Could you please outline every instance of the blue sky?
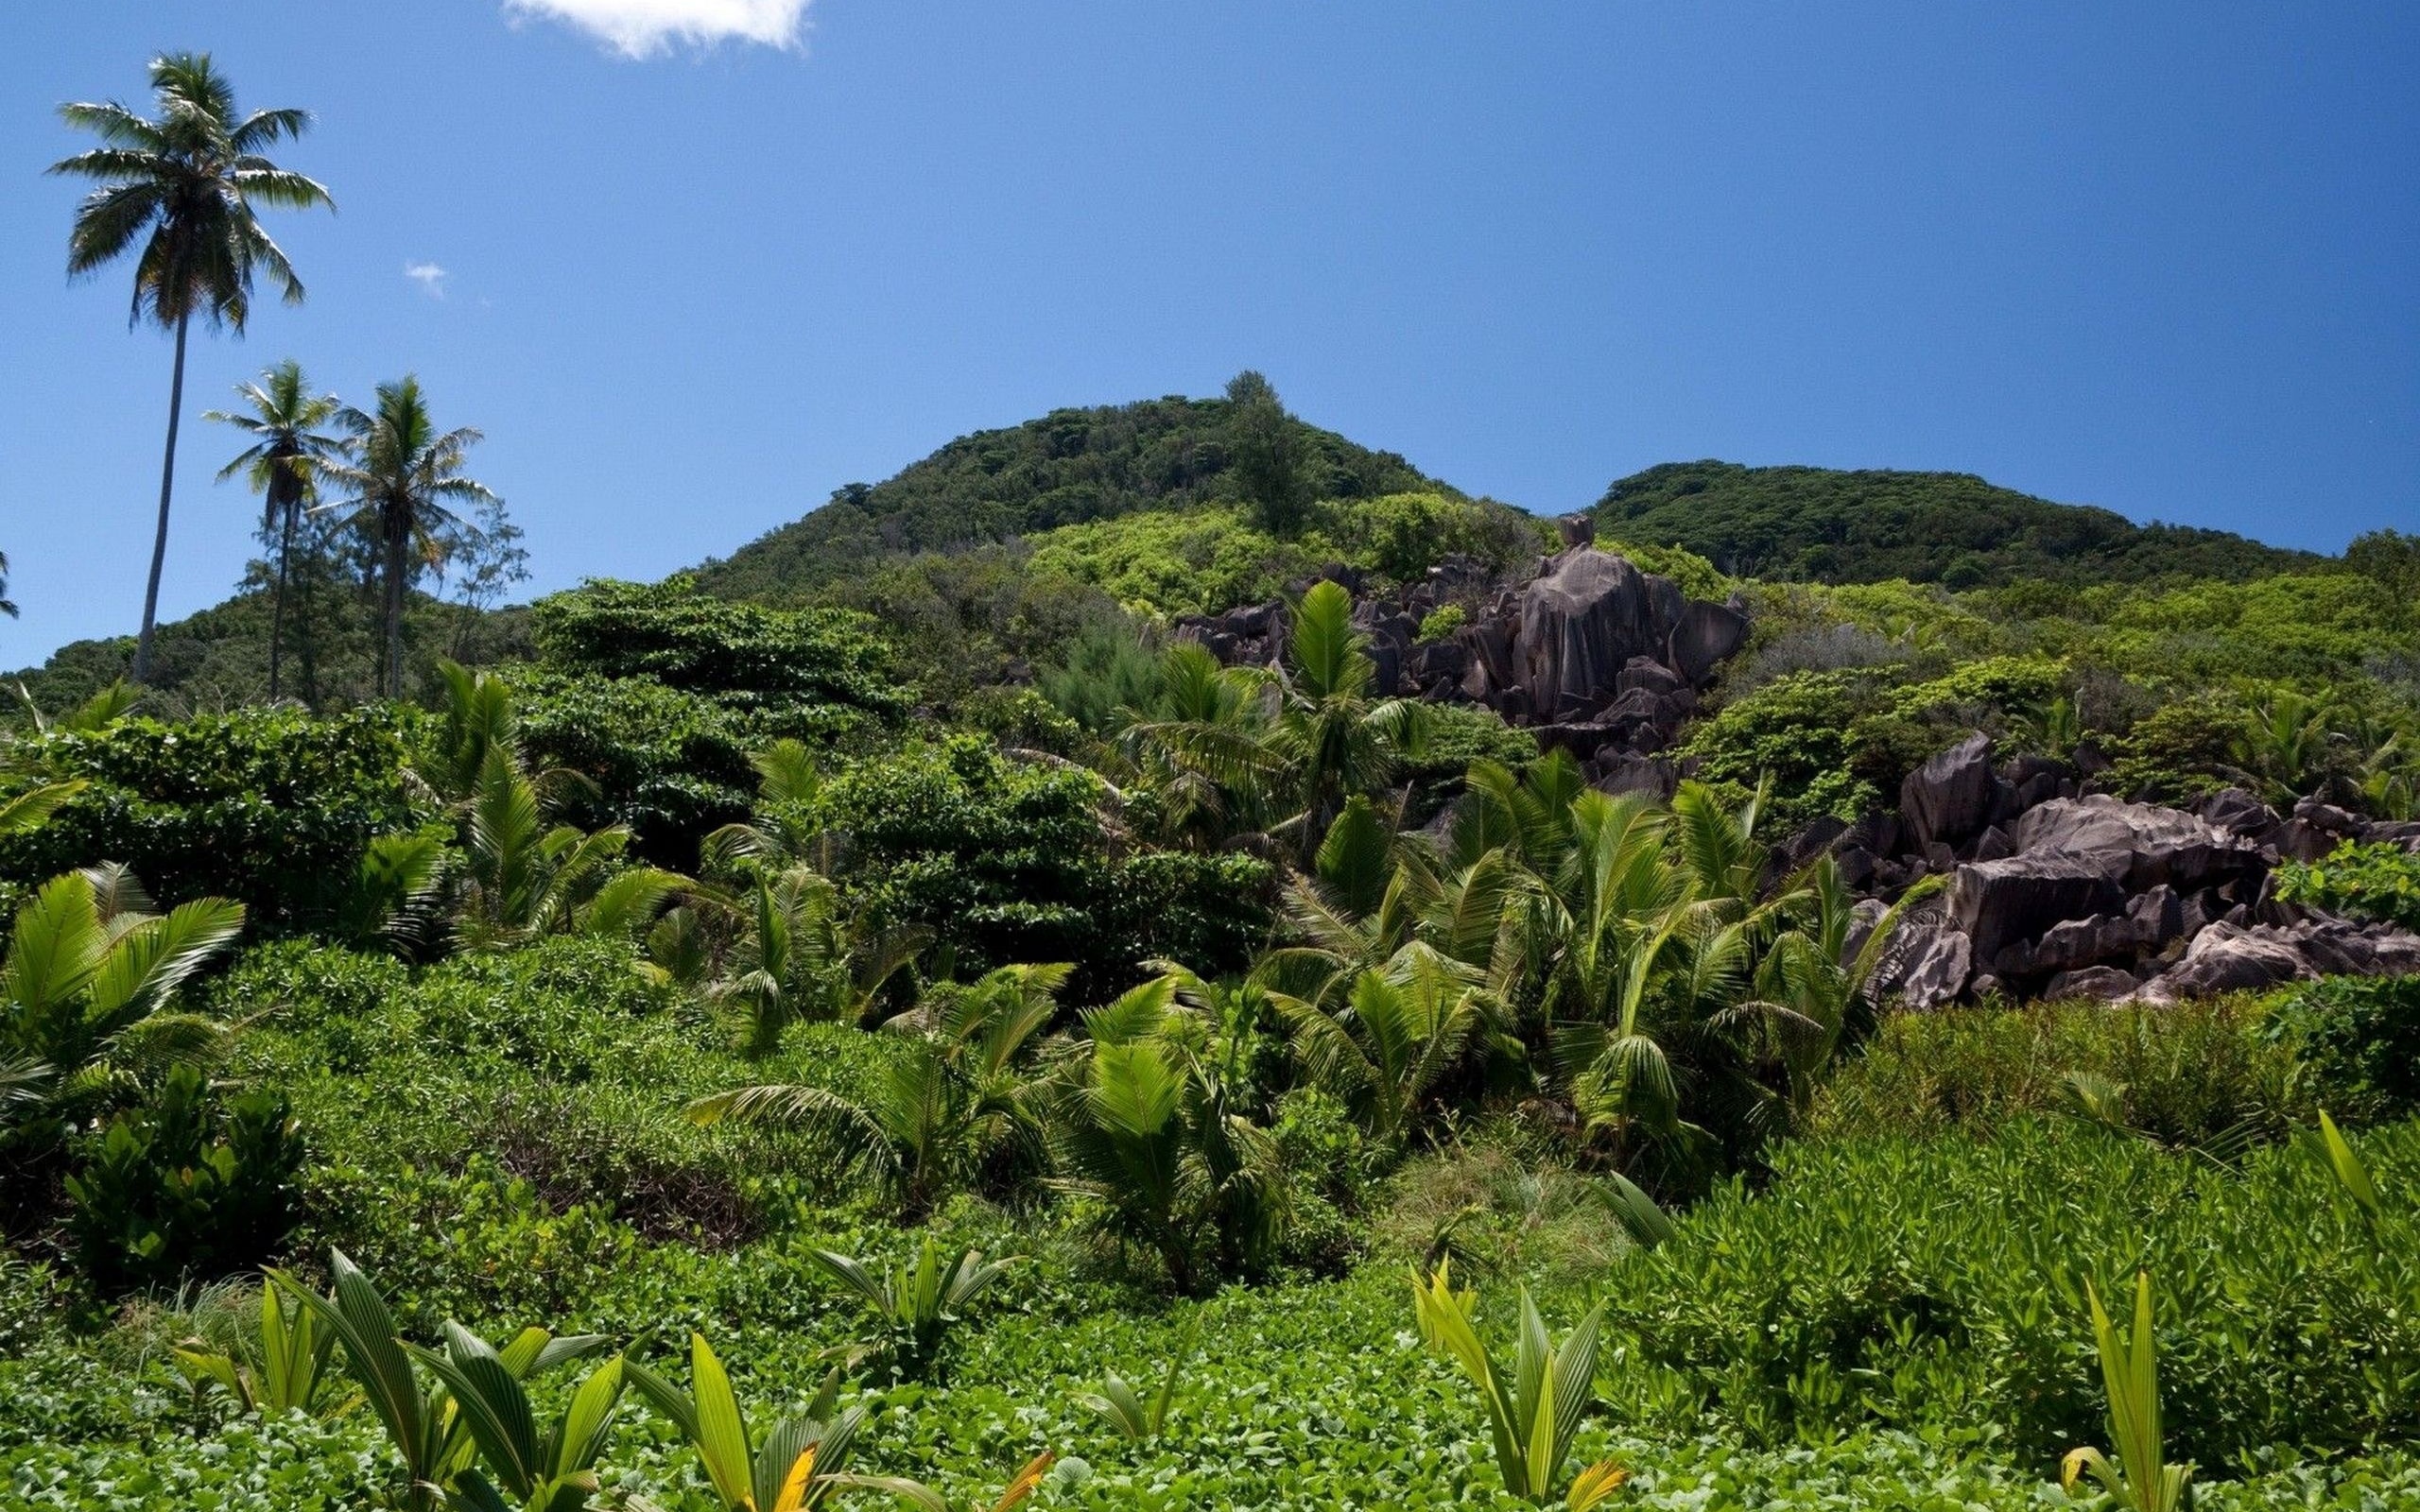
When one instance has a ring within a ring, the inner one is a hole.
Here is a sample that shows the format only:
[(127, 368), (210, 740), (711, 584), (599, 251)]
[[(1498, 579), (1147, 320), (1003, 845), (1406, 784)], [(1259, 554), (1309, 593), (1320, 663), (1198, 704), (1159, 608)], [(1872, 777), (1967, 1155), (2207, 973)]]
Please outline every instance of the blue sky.
[(209, 477), (234, 443), (194, 418), (267, 363), (291, 353), (348, 399), (416, 369), (444, 423), (484, 427), (475, 467), (527, 527), (541, 591), (593, 575), (652, 576), (733, 547), (962, 433), (1071, 404), (1215, 390), (1238, 368), (1263, 368), (1297, 412), (1469, 488), (1547, 512), (1583, 506), (1613, 477), (1668, 458), (1957, 469), (2050, 497), (2332, 550), (2367, 527), (2420, 528), (2420, 7), (2207, 5), (1226, 4), (718, 0), (421, 0), (412, 6), (81, 2), (24, 8), (0, 60), (0, 164), (16, 177), (0, 229), (0, 542), (25, 618), (0, 624), (0, 667), (136, 625), (168, 379), (166, 339), (126, 328), (127, 274), (68, 284), (62, 245), (78, 189), (38, 170), (79, 145), (50, 113), (65, 98), (141, 97), (145, 58), (162, 47), (211, 48), (251, 105), (309, 105), (319, 127), (281, 156), (332, 186), (341, 213), (273, 220), (312, 290), (302, 308), (263, 307), (247, 339), (195, 342), (164, 618), (216, 602), (241, 574), (252, 502)]

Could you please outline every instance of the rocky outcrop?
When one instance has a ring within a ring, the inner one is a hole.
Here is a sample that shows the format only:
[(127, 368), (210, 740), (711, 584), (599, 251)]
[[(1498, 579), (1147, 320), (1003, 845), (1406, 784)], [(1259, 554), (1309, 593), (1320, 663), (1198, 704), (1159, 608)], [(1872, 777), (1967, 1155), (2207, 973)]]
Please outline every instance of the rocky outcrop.
[(2214, 793), (2190, 811), (2076, 793), (2086, 773), (2035, 757), (1993, 767), (1989, 741), (1979, 731), (1936, 755), (1904, 782), (1899, 812), (1801, 837), (1833, 852), (1851, 885), (1892, 895), (1928, 873), (1951, 879), (1937, 917), (1913, 914), (1876, 981), (1915, 1007), (1994, 990), (2016, 995), (2164, 1002), (2331, 974), (2420, 974), (2420, 936), (2331, 918), (2274, 902), (2268, 878), (2280, 860), (2322, 854), (2351, 838), (2420, 845), (2420, 826), (2384, 825), (2311, 799), (2282, 816), (2246, 791)]
[[(1449, 558), (1398, 600), (1361, 598), (1355, 604), (1355, 626), (1365, 634), (1379, 693), (1485, 704), (1511, 724), (1531, 730), (1544, 749), (1567, 749), (1601, 788), (1670, 794), (1679, 776), (1662, 757), (1699, 701), (1700, 692), (1745, 639), (1749, 623), (1738, 605), (1688, 599), (1670, 579), (1642, 572), (1618, 553), (1596, 549), (1585, 516), (1559, 522), (1566, 549), (1540, 560), (1536, 572), (1516, 584), (1495, 582), (1470, 558)], [(1179, 637), (1198, 641), (1229, 663), (1271, 664), (1284, 655), (1287, 610), (1275, 602), (1177, 621)], [(1429, 612), (1449, 603), (1461, 606), (1467, 620), (1448, 638), (1421, 642), (1419, 628)], [(1339, 567), (1321, 574), (1358, 588)]]

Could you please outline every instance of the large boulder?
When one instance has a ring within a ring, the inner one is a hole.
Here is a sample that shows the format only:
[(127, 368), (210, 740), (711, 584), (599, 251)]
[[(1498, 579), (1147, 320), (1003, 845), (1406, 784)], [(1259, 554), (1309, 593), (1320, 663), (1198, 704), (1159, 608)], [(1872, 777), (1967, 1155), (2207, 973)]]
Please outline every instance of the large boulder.
[(2011, 946), (2030, 943), (2059, 923), (2124, 912), (2126, 894), (2100, 859), (2047, 850), (1958, 867), (1950, 891), (1946, 913), (1952, 924), (1971, 938), (1975, 961), (1990, 966)]
[(1519, 633), (1512, 656), (1512, 672), (1540, 719), (1563, 719), (1590, 711), (1603, 699), (1631, 658), (1662, 651), (1682, 608), (1678, 591), (1666, 579), (1651, 579), (1620, 556), (1582, 546), (1564, 553), (1524, 589), (1519, 604)]
[(1935, 755), (1902, 782), (1899, 809), (1916, 849), (1922, 850), (1935, 844), (1953, 846), (1979, 833), (1990, 820), (1996, 789), (1990, 761), (1990, 738), (1979, 730), (1949, 748)]
[(1702, 600), (1687, 601), (1668, 637), (1667, 662), (1692, 684), (1703, 684), (1720, 663), (1734, 654), (1745, 638), (1750, 625), (1745, 615), (1727, 607)]
[(1943, 1006), (1956, 1001), (1965, 991), (1973, 973), (1975, 956), (1969, 936), (1951, 922), (1938, 903), (1927, 902), (1904, 913), (1888, 942), (1881, 948), (1869, 987), (1877, 998), (1895, 996), (1908, 1007), (1921, 1010)]
[(2165, 884), (2183, 893), (2261, 875), (2267, 865), (2256, 845), (2191, 813), (2096, 795), (2076, 799), (2055, 799), (2033, 807), (2014, 820), (2009, 833), (2020, 855), (2048, 852), (2087, 859), (2130, 892), (2141, 892)]
[(2246, 928), (2223, 921), (2211, 924), (2196, 936), (2181, 962), (2144, 986), (2140, 995), (2147, 1001), (2161, 1003), (2234, 991), (2256, 990), (2314, 974), (2290, 934), (2274, 926), (2258, 925)]

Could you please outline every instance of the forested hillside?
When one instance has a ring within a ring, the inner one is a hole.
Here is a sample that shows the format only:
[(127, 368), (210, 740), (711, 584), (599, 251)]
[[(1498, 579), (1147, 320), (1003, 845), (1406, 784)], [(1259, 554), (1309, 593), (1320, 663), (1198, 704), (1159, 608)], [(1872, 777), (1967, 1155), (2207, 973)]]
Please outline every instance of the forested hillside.
[[(700, 569), (700, 585), (724, 595), (777, 598), (804, 593), (887, 554), (960, 547), (1150, 509), (1178, 509), (1213, 501), (1240, 502), (1245, 496), (1232, 400), (1173, 397), (1113, 406), (1060, 409), (1020, 425), (961, 437), (882, 483), (839, 488), (826, 506)], [(1392, 453), (1374, 452), (1288, 416), (1288, 446), (1300, 452), (1310, 494), (1320, 499), (1355, 499), (1412, 490), (1456, 493)]]
[(2122, 582), (2171, 576), (2233, 580), (2313, 568), (2324, 559), (2313, 554), (2268, 546), (2229, 533), (2160, 524), (2138, 525), (2111, 510), (2050, 503), (1961, 473), (1745, 466), (1710, 460), (1658, 465), (1613, 483), (1593, 509), (1608, 538), (1685, 547), (1739, 576), (1846, 583), (1904, 579), (1962, 589), (2029, 580), (2066, 583)]
[[(751, 1506), (1372, 1507), (2042, 1508), (2069, 1448), (2192, 1460), (2211, 1507), (2373, 1512), (2420, 1496), (2404, 1383), (2420, 1375), (2420, 542), (2381, 532), (2338, 561), (2020, 501), (2017, 522), (1893, 561), (1972, 583), (1797, 581), (1736, 548), (1872, 507), (1925, 529), (1979, 482), (1804, 472), (1796, 490), (1685, 493), (1602, 524), (1606, 551), (1296, 421), (1249, 374), (1223, 398), (1069, 412), (965, 439), (694, 576), (589, 584), (510, 610), (406, 597), (403, 699), (376, 697), (377, 580), (343, 541), (285, 575), (285, 704), (263, 709), (272, 599), (262, 588), (158, 632), (150, 689), (124, 685), (125, 641), (73, 646), (33, 679), (0, 759), (0, 1486), (57, 1512), (491, 1505), (526, 1456), (510, 1424), (589, 1412), (564, 1483), (598, 1510)], [(2093, 1298), (2155, 1297), (2163, 1441), (2113, 1438)], [(1712, 494), (1698, 552), (1635, 538)], [(1554, 1378), (1545, 1408), (1489, 1383)], [(468, 1400), (483, 1433), (437, 1432)]]

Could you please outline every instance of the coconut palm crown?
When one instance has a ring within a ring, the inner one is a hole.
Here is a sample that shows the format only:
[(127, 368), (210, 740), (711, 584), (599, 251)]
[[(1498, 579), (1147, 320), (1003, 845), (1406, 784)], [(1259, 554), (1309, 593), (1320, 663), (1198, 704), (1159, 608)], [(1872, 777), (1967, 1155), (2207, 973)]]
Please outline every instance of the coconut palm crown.
[(132, 675), (141, 682), (149, 670), (167, 533), (188, 326), (198, 312), (215, 326), (242, 333), (250, 317), (255, 275), (265, 276), (289, 304), (302, 300), (304, 288), (286, 256), (257, 221), (257, 208), (334, 207), (322, 184), (270, 162), (264, 150), (308, 129), (310, 114), (296, 109), (263, 110), (239, 117), (232, 86), (206, 54), (178, 53), (154, 58), (148, 70), (159, 113), (150, 118), (117, 101), (62, 104), (59, 113), (69, 126), (95, 133), (104, 145), (52, 163), (49, 173), (90, 180), (98, 185), (78, 206), (69, 233), (70, 277), (93, 274), (139, 246), (129, 323), (149, 318), (176, 334), (170, 406), (157, 526)]
[(337, 395), (314, 393), (299, 363), (289, 358), (264, 371), (259, 381), (236, 387), (244, 410), (206, 412), (203, 419), (234, 426), (252, 437), (254, 443), (228, 463), (217, 475), (222, 481), (241, 473), (264, 500), (263, 538), (275, 540), (277, 558), (269, 647), (268, 692), (272, 701), (279, 696), (284, 618), (288, 573), (297, 528), (325, 466), (338, 455), (343, 438), (324, 431), (343, 406)]
[(346, 406), (337, 418), (349, 436), (344, 456), (326, 465), (326, 477), (352, 495), (320, 507), (346, 510), (354, 524), (379, 542), (382, 559), (385, 692), (390, 696), (402, 696), (403, 621), (408, 579), (419, 567), (438, 568), (473, 528), (446, 505), (494, 501), (493, 490), (461, 473), (465, 454), (484, 437), (475, 427), (437, 431), (417, 377), (410, 375), (378, 387), (372, 411)]

